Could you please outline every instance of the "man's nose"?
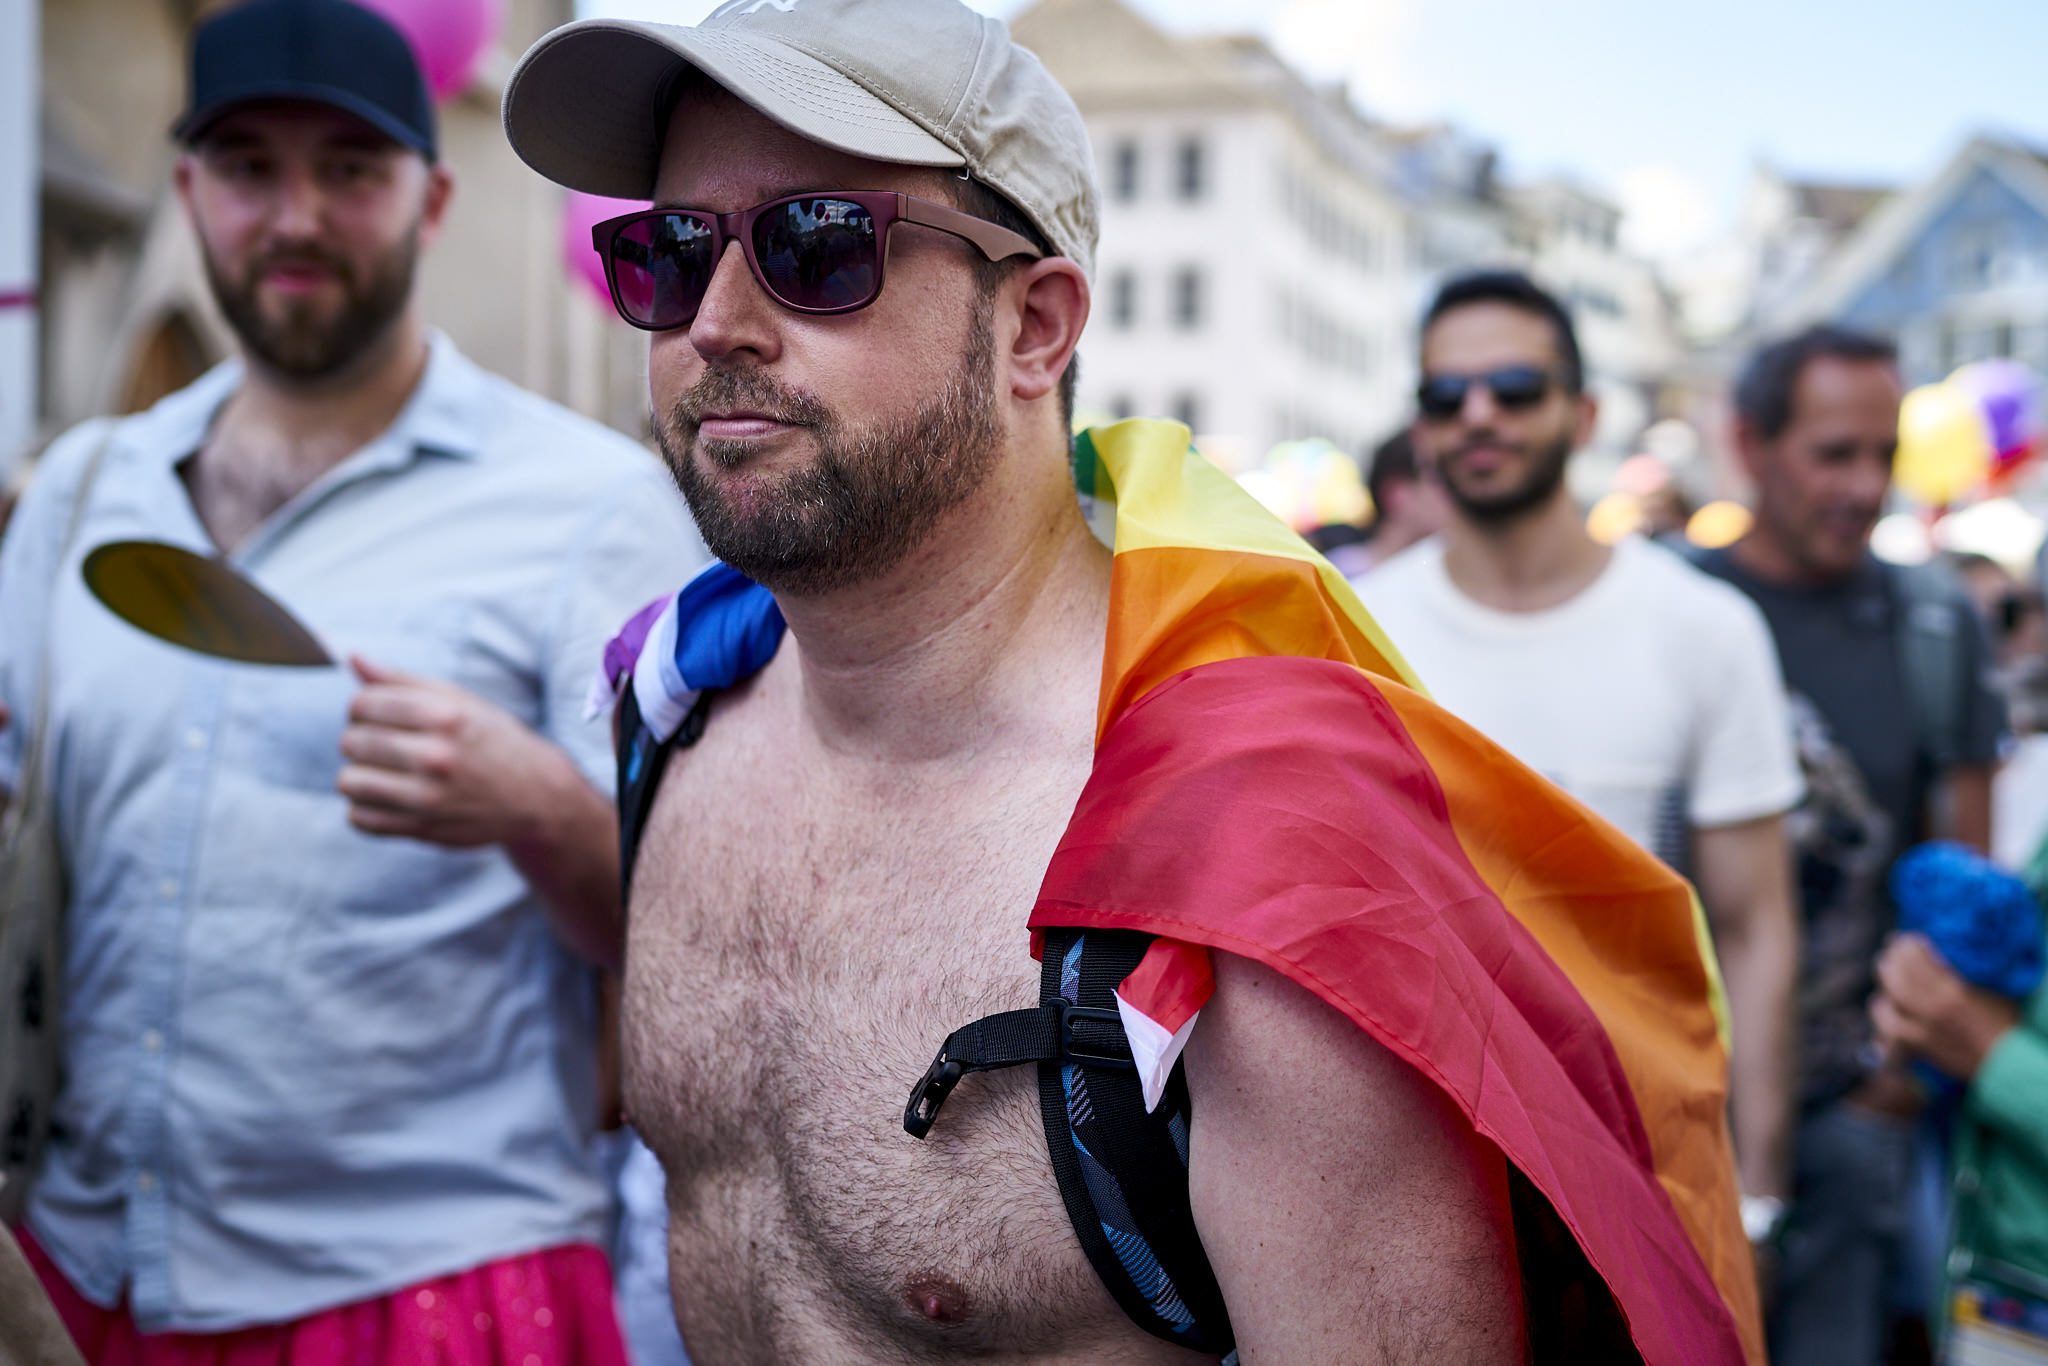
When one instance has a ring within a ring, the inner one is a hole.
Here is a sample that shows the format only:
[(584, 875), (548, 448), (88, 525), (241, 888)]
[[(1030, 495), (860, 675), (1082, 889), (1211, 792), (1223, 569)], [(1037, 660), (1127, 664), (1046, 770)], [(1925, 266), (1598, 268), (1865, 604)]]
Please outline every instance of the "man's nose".
[(313, 175), (305, 169), (286, 170), (278, 179), (272, 217), (272, 228), (282, 236), (300, 238), (316, 236), (324, 213), (324, 194)]
[(751, 351), (766, 360), (776, 352), (780, 309), (764, 292), (748, 267), (740, 241), (728, 239), (689, 331), (690, 343), (703, 359), (712, 360), (740, 351)]
[(1484, 427), (1493, 425), (1500, 413), (1490, 387), (1482, 380), (1474, 379), (1468, 383), (1460, 411), (1460, 419), (1469, 426)]
[(1859, 504), (1871, 507), (1880, 507), (1888, 496), (1892, 474), (1891, 464), (1888, 456), (1873, 456), (1855, 462), (1851, 476), (1851, 494)]

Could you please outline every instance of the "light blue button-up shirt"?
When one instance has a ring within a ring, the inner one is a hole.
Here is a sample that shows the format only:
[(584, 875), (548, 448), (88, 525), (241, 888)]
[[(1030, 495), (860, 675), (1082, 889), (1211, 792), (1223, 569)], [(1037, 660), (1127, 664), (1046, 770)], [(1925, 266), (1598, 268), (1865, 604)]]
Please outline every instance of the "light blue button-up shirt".
[[(602, 1237), (607, 1195), (589, 1149), (595, 1115), (593, 975), (557, 942), (538, 901), (500, 849), (455, 850), (354, 832), (334, 786), (352, 679), (343, 669), (273, 669), (200, 658), (133, 630), (89, 597), (77, 566), (87, 550), (111, 540), (146, 537), (213, 552), (177, 472), (240, 379), (234, 363), (117, 426), (73, 551), (58, 564), (68, 510), (104, 424), (90, 424), (53, 446), (0, 547), (0, 698), (21, 722), (0, 736), (0, 781), (13, 782), (49, 611), (56, 804), (72, 880), (64, 1017), (68, 1075), (49, 1161), (28, 1206), (31, 1230), (87, 1297), (110, 1306), (125, 1292), (143, 1329), (217, 1330), (298, 1316), (525, 1250)], [(566, 748), (602, 793), (611, 792), (608, 730), (580, 713), (605, 637), (628, 613), (687, 578), (703, 552), (660, 464), (636, 445), (482, 371), (437, 337), (423, 381), (395, 424), (279, 510), (230, 557), (344, 658), (350, 652), (471, 688)]]

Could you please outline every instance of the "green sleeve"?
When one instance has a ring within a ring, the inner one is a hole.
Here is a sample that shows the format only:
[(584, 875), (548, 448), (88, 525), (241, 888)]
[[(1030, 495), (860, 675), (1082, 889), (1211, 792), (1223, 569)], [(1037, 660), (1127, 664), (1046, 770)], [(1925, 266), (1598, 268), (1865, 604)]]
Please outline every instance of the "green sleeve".
[(2008, 1032), (1990, 1051), (1969, 1088), (1966, 1107), (1972, 1118), (1998, 1132), (2006, 1141), (2023, 1147), (2037, 1162), (2048, 1168), (2048, 1029), (2043, 1029), (2044, 1000), (2037, 995), (2025, 1020)]

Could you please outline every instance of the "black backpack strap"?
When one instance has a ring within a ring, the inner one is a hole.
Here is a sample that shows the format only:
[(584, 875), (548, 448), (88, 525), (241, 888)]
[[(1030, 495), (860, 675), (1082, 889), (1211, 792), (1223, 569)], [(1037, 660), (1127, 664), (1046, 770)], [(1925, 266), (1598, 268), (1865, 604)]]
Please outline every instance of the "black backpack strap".
[[(1041, 1004), (1036, 1010), (1004, 1012), (954, 1031), (910, 1099), (904, 1127), (919, 1138), (930, 1130), (941, 1104), (966, 1073), (1036, 1061), (1051, 1164), (1077, 1238), (1103, 1284), (1131, 1320), (1163, 1340), (1237, 1360), (1228, 1313), (1194, 1223), (1188, 1188), (1189, 1101), (1183, 1068), (1177, 1063), (1158, 1108), (1148, 1115), (1112, 993), (1143, 956), (1153, 936), (1127, 931), (1047, 929), (1044, 938)], [(1616, 1300), (1548, 1201), (1519, 1171), (1509, 1166), (1512, 1217), (1533, 1361), (1538, 1366), (1643, 1366)]]
[(620, 881), (622, 900), (628, 897), (638, 851), (668, 761), (675, 750), (695, 745), (704, 731), (714, 693), (708, 689), (702, 692), (674, 735), (667, 740), (658, 740), (644, 723), (631, 685), (623, 693), (616, 709), (616, 802), (620, 831)]
[(1127, 1070), (1136, 1069), (1116, 1010), (1087, 1009), (1056, 1001), (1034, 1008), (991, 1015), (954, 1031), (942, 1046), (905, 1108), (904, 1127), (913, 1137), (926, 1137), (941, 1106), (965, 1074), (1033, 1062), (1046, 1063), (1067, 1059), (1084, 1060), (1094, 1067)]
[(953, 1031), (913, 1093), (905, 1114), (905, 1130), (920, 1138), (929, 1131), (944, 1100), (966, 1073), (1036, 1061), (1043, 1118), (1053, 1170), (1078, 1240), (1105, 1287), (1132, 1321), (1162, 1339), (1203, 1352), (1232, 1354), (1235, 1343), (1223, 1300), (1195, 1227), (1188, 1191), (1189, 1104), (1184, 1075), (1177, 1064), (1158, 1109), (1149, 1113), (1112, 993), (1143, 956), (1152, 936), (1126, 931), (1045, 930), (1039, 1008), (1005, 1012)]
[(1966, 634), (1975, 627), (1961, 586), (1949, 575), (1933, 565), (1906, 566), (1883, 563), (1883, 572), (1893, 607), (1899, 667), (1918, 740), (1929, 763), (1938, 771), (1960, 764), (1969, 746), (1969, 713), (1976, 680), (1971, 676), (1972, 656)]

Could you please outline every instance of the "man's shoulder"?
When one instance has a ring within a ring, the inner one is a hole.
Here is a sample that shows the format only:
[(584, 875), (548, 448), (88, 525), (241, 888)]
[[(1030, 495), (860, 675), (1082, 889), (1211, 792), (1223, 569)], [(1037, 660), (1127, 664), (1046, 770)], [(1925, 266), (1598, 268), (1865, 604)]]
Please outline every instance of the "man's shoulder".
[(1402, 585), (1441, 571), (1444, 550), (1441, 537), (1431, 536), (1417, 541), (1383, 560), (1376, 561), (1371, 568), (1353, 580), (1354, 585)]
[(82, 421), (55, 437), (33, 461), (22, 494), (9, 522), (31, 536), (45, 530), (53, 543), (81, 492), (88, 467), (128, 433), (141, 417), (121, 418), (102, 416)]
[(32, 485), (45, 485), (53, 489), (73, 487), (83, 477), (84, 469), (93, 456), (121, 433), (125, 419), (109, 416), (85, 419), (56, 436), (35, 459), (31, 479)]
[(75, 485), (95, 453), (114, 444), (147, 449), (197, 442), (218, 408), (240, 382), (240, 363), (230, 360), (214, 367), (188, 385), (161, 398), (149, 408), (132, 414), (94, 416), (78, 422), (53, 438), (34, 460), (32, 481), (45, 482), (53, 489)]
[(1873, 558), (1872, 562), (1887, 591), (1908, 616), (1915, 611), (1929, 610), (1961, 617), (1975, 612), (1967, 587), (1957, 574), (1938, 561), (1910, 564), (1878, 561)]
[(1439, 538), (1429, 537), (1405, 548), (1350, 580), (1351, 585), (1368, 608), (1377, 614), (1390, 611), (1400, 613), (1419, 595), (1427, 593), (1442, 576), (1443, 547)]
[(1639, 594), (1655, 602), (1658, 619), (1681, 633), (1704, 629), (1729, 631), (1746, 629), (1752, 622), (1762, 627), (1762, 615), (1753, 600), (1730, 581), (1713, 572), (1706, 563), (1670, 546), (1633, 538), (1617, 546), (1617, 553), (1626, 557), (1626, 569)]
[(653, 455), (645, 446), (620, 432), (492, 372), (479, 369), (485, 406), (491, 421), (491, 435), (485, 446), (493, 458), (533, 460), (587, 481), (592, 476), (617, 475), (658, 469)]

